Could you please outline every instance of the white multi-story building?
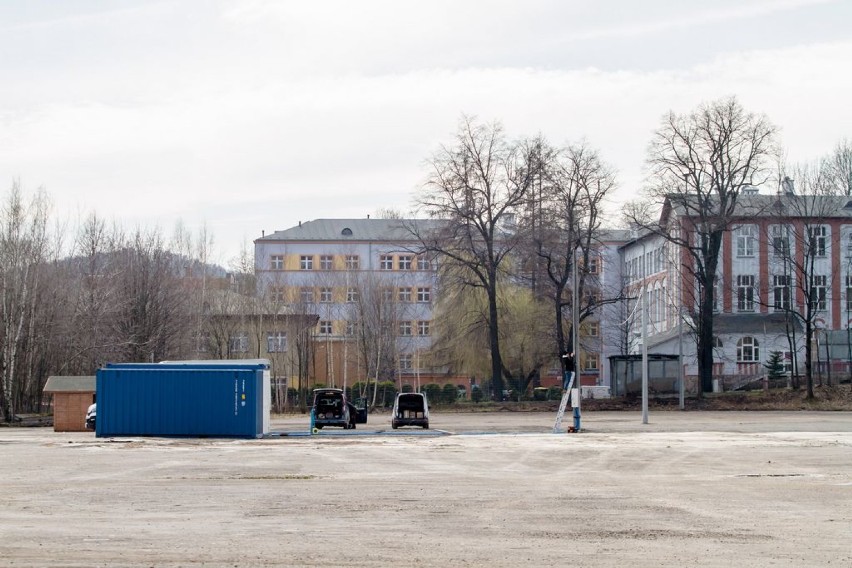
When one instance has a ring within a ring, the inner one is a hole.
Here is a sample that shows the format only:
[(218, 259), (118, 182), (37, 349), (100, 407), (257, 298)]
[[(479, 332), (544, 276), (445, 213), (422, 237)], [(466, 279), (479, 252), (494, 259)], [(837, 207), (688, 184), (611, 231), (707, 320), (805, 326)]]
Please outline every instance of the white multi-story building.
[[(291, 311), (318, 314), (315, 356), (311, 373), (321, 384), (341, 386), (365, 379), (365, 370), (371, 367), (365, 362), (364, 340), (375, 342), (374, 356), (380, 359), (382, 374), (396, 376), (402, 384), (414, 384), (426, 370), (420, 358), (432, 345), (432, 311), (437, 288), (436, 259), (416, 253), (418, 241), (411, 233), (411, 222), (423, 229), (436, 222), (425, 220), (368, 219), (317, 219), (255, 240), (255, 264), (259, 292), (272, 304), (279, 303)], [(381, 335), (368, 338), (360, 333), (366, 328), (382, 330)]]
[[(781, 353), (788, 371), (795, 365), (801, 371), (805, 359), (804, 330), (807, 324), (814, 329), (814, 341), (810, 346), (815, 372), (847, 372), (852, 358), (850, 327), (852, 323), (852, 199), (841, 197), (748, 194), (742, 195), (733, 222), (722, 236), (721, 255), (714, 288), (714, 377), (731, 382), (766, 373), (764, 364), (773, 350)], [(648, 310), (646, 334), (650, 353), (677, 354), (679, 349), (678, 315), (683, 314), (684, 375), (695, 378), (697, 366), (690, 314), (697, 313), (699, 288), (688, 267), (692, 264), (687, 252), (650, 232), (621, 246), (628, 298), (646, 297)], [(665, 209), (659, 225), (682, 231), (691, 226), (691, 219), (675, 204)], [(641, 348), (641, 317), (635, 312), (629, 322), (629, 352), (636, 353)]]

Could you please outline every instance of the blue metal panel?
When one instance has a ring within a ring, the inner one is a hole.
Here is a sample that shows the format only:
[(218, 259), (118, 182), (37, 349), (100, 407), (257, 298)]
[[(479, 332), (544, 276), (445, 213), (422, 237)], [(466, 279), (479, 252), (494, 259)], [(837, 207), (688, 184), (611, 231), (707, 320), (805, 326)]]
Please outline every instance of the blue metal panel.
[(211, 365), (111, 364), (97, 371), (98, 419), (96, 425), (96, 436), (202, 436), (225, 437), (260, 437), (263, 433), (263, 369), (257, 365)]

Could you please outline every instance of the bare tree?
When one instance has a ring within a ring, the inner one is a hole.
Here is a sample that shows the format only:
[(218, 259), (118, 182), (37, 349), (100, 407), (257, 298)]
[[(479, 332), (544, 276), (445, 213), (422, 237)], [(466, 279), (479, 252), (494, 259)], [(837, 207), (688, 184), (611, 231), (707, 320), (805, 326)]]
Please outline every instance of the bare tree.
[[(527, 258), (543, 264), (543, 277), (536, 288), (553, 305), (556, 353), (579, 350), (572, 342), (570, 311), (564, 309), (577, 303), (579, 322), (585, 320), (606, 303), (613, 303), (618, 298), (602, 298), (597, 274), (601, 266), (599, 251), (603, 202), (615, 186), (615, 176), (611, 168), (604, 163), (597, 152), (583, 143), (559, 149), (550, 148), (540, 139), (535, 141), (530, 155), (538, 158), (534, 162), (543, 173), (537, 178), (543, 180), (537, 192), (531, 192), (525, 218), (532, 248)], [(572, 289), (573, 271), (577, 271), (577, 290)]]
[(531, 184), (531, 174), (521, 146), (507, 143), (500, 124), (481, 125), (466, 116), (462, 121), (453, 146), (441, 148), (430, 160), (432, 171), (418, 203), (431, 217), (449, 221), (443, 230), (416, 234), (426, 252), (440, 257), (443, 285), (484, 290), (489, 305), (485, 318), (488, 328), (492, 388), (496, 397), (502, 396), (504, 373), (509, 373), (502, 361), (500, 350), (498, 283), (507, 269), (507, 260), (521, 239), (513, 224), (514, 215), (525, 202), (527, 191)]
[(780, 284), (797, 292), (794, 296), (777, 285), (773, 291), (772, 303), (775, 310), (785, 312), (804, 327), (803, 343), (804, 347), (807, 398), (814, 398), (813, 352), (811, 348), (817, 329), (818, 319), (825, 316), (828, 306), (832, 280), (841, 276), (841, 266), (832, 266), (831, 256), (832, 252), (831, 239), (826, 226), (827, 221), (843, 208), (848, 199), (842, 192), (845, 188), (837, 186), (824, 163), (818, 166), (802, 165), (795, 167), (792, 173), (799, 187), (798, 191), (792, 192), (792, 179), (784, 175), (784, 183), (788, 191), (779, 193), (773, 205), (772, 210), (775, 221), (771, 238), (773, 245), (773, 254), (780, 266), (775, 277), (780, 276)]
[(668, 114), (654, 135), (649, 148), (647, 162), (650, 168), (648, 195), (653, 206), (663, 208), (663, 221), (649, 218), (641, 203), (627, 209), (628, 218), (642, 229), (661, 236), (686, 253), (681, 267), (690, 286), (696, 286), (695, 303), (686, 306), (696, 324), (698, 371), (702, 392), (712, 391), (714, 299), (714, 283), (719, 263), (723, 234), (729, 231), (738, 214), (736, 208), (744, 188), (759, 185), (769, 179), (771, 162), (775, 151), (774, 142), (776, 128), (763, 116), (747, 112), (734, 97), (701, 105), (688, 115)]
[(852, 144), (849, 140), (845, 139), (837, 144), (833, 152), (822, 162), (824, 171), (823, 175), (827, 177), (827, 182), (843, 195), (848, 196), (852, 196)]
[(11, 421), (19, 406), (27, 406), (26, 393), (35, 390), (27, 387), (34, 379), (32, 372), (33, 354), (27, 349), (34, 349), (35, 334), (40, 333), (35, 327), (41, 308), (38, 302), (40, 291), (44, 285), (43, 274), (50, 255), (50, 241), (48, 229), (49, 211), (49, 201), (45, 192), (41, 189), (27, 202), (19, 182), (15, 180), (7, 198), (0, 207), (0, 341), (0, 383), (0, 409), (6, 421)]

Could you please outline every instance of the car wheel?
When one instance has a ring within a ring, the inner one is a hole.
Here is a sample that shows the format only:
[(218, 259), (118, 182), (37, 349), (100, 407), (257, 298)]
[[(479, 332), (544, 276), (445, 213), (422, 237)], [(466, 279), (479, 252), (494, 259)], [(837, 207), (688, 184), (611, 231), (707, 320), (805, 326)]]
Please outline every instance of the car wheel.
[(424, 429), (428, 429), (429, 427), (428, 421), (427, 423), (423, 424), (422, 428)]
[(398, 423), (397, 425), (394, 421), (392, 424), (392, 429), (397, 429), (398, 427)]
[(323, 427), (323, 425), (317, 425), (314, 427), (321, 430)]

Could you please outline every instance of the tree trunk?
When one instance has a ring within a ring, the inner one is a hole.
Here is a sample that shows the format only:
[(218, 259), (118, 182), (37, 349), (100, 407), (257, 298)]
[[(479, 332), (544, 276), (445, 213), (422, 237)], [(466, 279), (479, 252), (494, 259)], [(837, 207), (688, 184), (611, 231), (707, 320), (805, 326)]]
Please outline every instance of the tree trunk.
[(503, 380), (502, 375), (503, 367), (499, 347), (499, 335), (498, 312), (496, 286), (496, 273), (491, 281), (488, 291), (489, 313), (489, 320), (488, 324), (491, 355), (492, 377), (492, 385), (495, 400), (502, 400), (503, 390)]

